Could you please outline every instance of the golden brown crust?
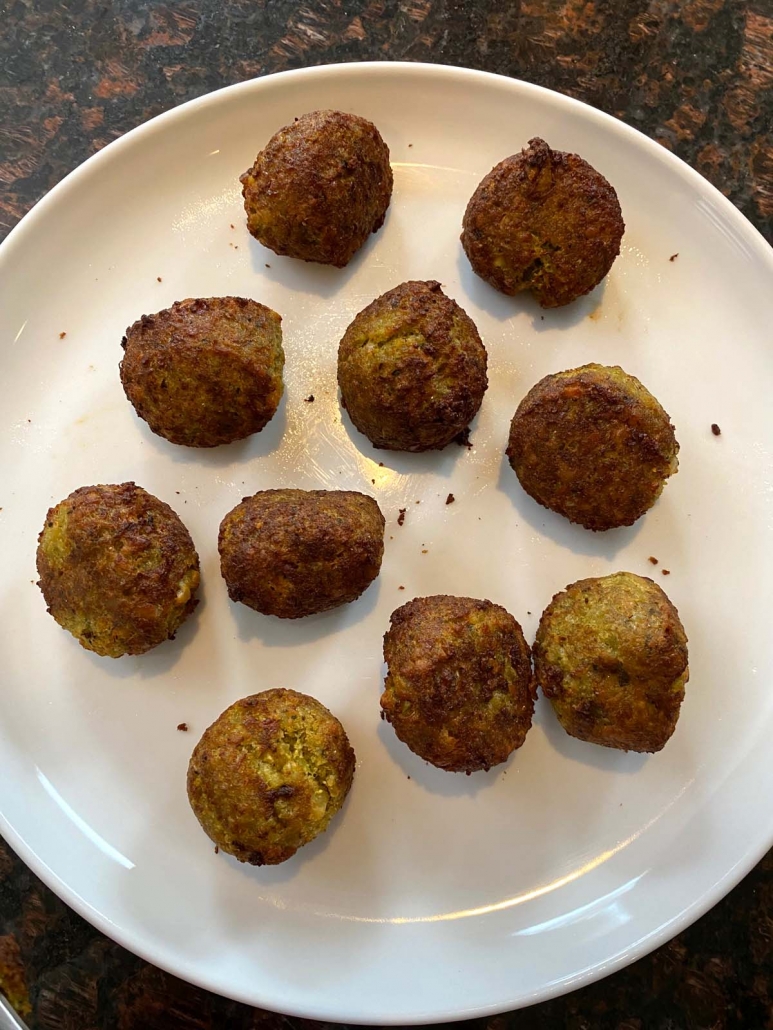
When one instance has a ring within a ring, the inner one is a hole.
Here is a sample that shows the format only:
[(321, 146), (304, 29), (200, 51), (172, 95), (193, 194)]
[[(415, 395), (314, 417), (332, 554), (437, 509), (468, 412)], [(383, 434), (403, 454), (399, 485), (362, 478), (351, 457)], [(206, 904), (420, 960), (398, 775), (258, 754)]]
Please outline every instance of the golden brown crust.
[(339, 344), (338, 379), (344, 405), (357, 429), (366, 435), (376, 447), (408, 451), (420, 451), (444, 447), (469, 425), (479, 409), (487, 384), (487, 354), (474, 323), (461, 307), (443, 293), (437, 281), (406, 281), (373, 301), (354, 318)]
[(106, 656), (119, 657), (124, 654), (142, 654), (171, 637), (196, 606), (195, 594), (199, 581), (199, 560), (190, 535), (175, 512), (166, 504), (132, 483), (81, 487), (49, 511), (39, 541), (37, 556), (38, 582), (51, 615), (87, 649)]
[(122, 384), (130, 403), (155, 433), (176, 444), (195, 447), (211, 447), (239, 440), (263, 429), (276, 412), (283, 390), (284, 353), (282, 346), (281, 317), (271, 309), (250, 299), (234, 297), (185, 299), (153, 315), (144, 315), (128, 329), (122, 343), (125, 353), (119, 367)]
[(483, 771), (501, 762), (522, 745), (531, 723), (535, 695), (529, 649), (519, 625), (505, 609), (488, 601), (442, 595), (414, 599), (392, 613), (390, 628), (384, 637), (384, 656), (388, 670), (380, 707), (398, 736), (410, 749), (430, 763), (449, 771)]
[(232, 600), (239, 601), (264, 614), (287, 618), (297, 618), (327, 610), (357, 599), (378, 575), (383, 555), (384, 518), (375, 500), (358, 492), (342, 491), (277, 489), (262, 491), (244, 499), (222, 519), (218, 541), (222, 573)]
[(278, 254), (341, 267), (345, 266), (370, 235), (382, 226), (390, 200), (393, 181), (388, 148), (375, 126), (364, 118), (338, 111), (322, 110), (303, 115), (277, 132), (257, 157), (252, 168), (241, 176), (249, 232), (264, 245)]
[(551, 702), (564, 729), (574, 737), (608, 747), (639, 752), (658, 752), (674, 733), (689, 674), (687, 638), (675, 606), (652, 580), (624, 572), (605, 577), (577, 581), (555, 596), (541, 617), (533, 652), (537, 682)]
[(511, 424), (507, 456), (524, 490), (540, 504), (594, 531), (632, 524), (656, 502), (668, 477), (676, 472), (678, 447), (668, 414), (642, 384), (619, 368), (592, 364), (545, 377), (534, 386), (520, 403)]
[(324, 830), (342, 806), (352, 784), (356, 757), (342, 725), (318, 700), (288, 689), (272, 689), (241, 699), (227, 709), (205, 732), (190, 757), (187, 781), (188, 796), (192, 808), (206, 834), (222, 850), (252, 865), (275, 864), (285, 861)]
[(616, 192), (607, 180), (578, 155), (553, 150), (540, 138), (533, 138), (521, 153), (503, 160), (483, 179), (469, 202), (463, 221), (462, 244), (475, 272), (501, 292), (512, 295), (529, 288), (541, 306), (546, 308), (564, 305), (589, 292), (605, 277), (618, 253), (625, 228)]

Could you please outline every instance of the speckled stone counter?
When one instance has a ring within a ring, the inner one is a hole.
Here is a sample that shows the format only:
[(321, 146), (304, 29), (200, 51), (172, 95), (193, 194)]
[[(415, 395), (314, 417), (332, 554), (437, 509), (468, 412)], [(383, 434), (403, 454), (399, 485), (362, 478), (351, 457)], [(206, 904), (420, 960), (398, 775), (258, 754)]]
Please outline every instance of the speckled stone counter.
[[(133, 0), (8, 0), (0, 7), (0, 235), (8, 231), (41, 196), (74, 167), (116, 137), (163, 110), (224, 85), (289, 68), (322, 63), (379, 59), (430, 61), (480, 68), (537, 82), (585, 101), (634, 125), (686, 160), (725, 193), (770, 241), (773, 237), (773, 0), (406, 0), (193, 0), (164, 4)], [(309, 1022), (245, 1008), (175, 980), (124, 951), (73, 914), (0, 841), (0, 985), (34, 1030), (266, 1030)], [(521, 1012), (475, 1022), (495, 1030), (513, 1026), (525, 1030), (709, 1030), (773, 1028), (773, 851), (728, 897), (691, 928), (647, 958), (591, 987)]]

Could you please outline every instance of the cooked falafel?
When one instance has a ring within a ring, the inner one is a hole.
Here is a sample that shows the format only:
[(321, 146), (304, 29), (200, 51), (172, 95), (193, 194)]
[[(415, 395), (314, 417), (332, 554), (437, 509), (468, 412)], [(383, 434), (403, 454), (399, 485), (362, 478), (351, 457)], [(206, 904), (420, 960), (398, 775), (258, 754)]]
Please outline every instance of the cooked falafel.
[(298, 849), (326, 830), (333, 816), (341, 809), (352, 784), (356, 758), (343, 726), (322, 704), (310, 696), (288, 689), (272, 689), (241, 699), (226, 709), (205, 732), (194, 750), (188, 767), (187, 786), (189, 802), (202, 828), (219, 849), (255, 866), (278, 864), (292, 857)]
[(37, 548), (38, 583), (52, 617), (88, 650), (111, 657), (142, 654), (173, 636), (198, 603), (195, 596), (199, 581), (199, 559), (189, 533), (173, 509), (132, 482), (115, 485), (82, 486), (48, 512)]
[(616, 192), (607, 179), (576, 154), (554, 151), (541, 138), (533, 138), (522, 152), (504, 160), (485, 176), (469, 202), (463, 220), (462, 244), (475, 273), (505, 294), (511, 295), (529, 289), (543, 309), (566, 305), (595, 288), (608, 273), (618, 253), (625, 228)]
[(562, 727), (573, 737), (608, 747), (639, 752), (658, 752), (674, 733), (689, 676), (687, 638), (676, 609), (660, 587), (651, 580), (625, 571), (608, 576), (578, 581), (554, 596), (541, 618), (533, 651), (537, 683), (551, 702)]
[(271, 309), (252, 300), (233, 296), (201, 299), (186, 299), (153, 315), (144, 315), (128, 329), (122, 343), (125, 353), (119, 367), (124, 391), (138, 414), (155, 433), (176, 444), (194, 447), (212, 447), (242, 439), (263, 429), (277, 410), (283, 391), (284, 352), (282, 346), (281, 317)]
[(632, 524), (656, 502), (668, 478), (678, 470), (678, 446), (668, 414), (640, 381), (617, 366), (588, 365), (543, 377), (520, 402), (511, 424), (507, 456), (523, 488), (536, 502), (587, 528), (598, 531)]
[(271, 489), (245, 498), (222, 519), (218, 543), (222, 572), (231, 600), (243, 603), (263, 614), (287, 618), (297, 618), (335, 608), (358, 598), (378, 575), (383, 557), (385, 520), (375, 499), (357, 492), (289, 489)]
[(535, 693), (529, 649), (519, 624), (505, 609), (489, 601), (441, 595), (413, 599), (394, 611), (384, 641), (384, 658), (389, 668), (381, 701), (383, 715), (392, 725), (396, 734), (415, 754), (441, 769), (469, 773), (502, 763), (523, 743), (532, 720)]
[(375, 126), (362, 117), (334, 110), (321, 110), (306, 114), (278, 131), (257, 156), (253, 166), (241, 176), (248, 229), (258, 241), (278, 254), (339, 267), (345, 266), (368, 238), (382, 226), (391, 197), (393, 180), (388, 148)]
[(381, 295), (355, 317), (340, 342), (338, 356), (338, 378), (343, 404), (356, 428), (370, 439), (374, 447), (413, 452), (443, 448), (468, 426), (479, 410), (487, 384), (487, 354), (473, 321), (455, 301), (445, 295), (437, 281), (408, 281)]

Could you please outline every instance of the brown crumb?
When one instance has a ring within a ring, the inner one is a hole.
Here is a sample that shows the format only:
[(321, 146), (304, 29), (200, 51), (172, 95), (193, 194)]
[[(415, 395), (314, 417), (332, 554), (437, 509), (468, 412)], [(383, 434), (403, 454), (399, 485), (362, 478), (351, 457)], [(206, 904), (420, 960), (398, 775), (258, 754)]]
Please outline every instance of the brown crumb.
[(446, 505), (449, 505), (455, 502), (455, 497), (453, 493), (449, 493), (446, 499)]
[(219, 854), (219, 850), (220, 850), (218, 845), (216, 845), (214, 849), (214, 852), (216, 855)]
[(412, 148), (413, 144), (411, 143), (409, 143), (408, 146), (410, 148)]
[(307, 403), (314, 403), (315, 399), (314, 395), (312, 394), (311, 394), (303, 400)]
[(236, 245), (235, 244), (234, 249), (239, 249), (238, 245)]
[(471, 449), (473, 446), (470, 440), (470, 431), (468, 426), (454, 437), (454, 442), (461, 446)]
[(670, 575), (670, 570), (664, 568), (664, 569), (661, 570), (662, 574), (662, 575), (666, 576)]
[(67, 334), (66, 331), (61, 331), (59, 334), (59, 338), (62, 339), (64, 339), (65, 338)]
[(669, 260), (670, 262), (674, 262), (677, 257), (679, 256), (678, 252), (670, 256)]
[(651, 564), (656, 565), (660, 562), (659, 561), (656, 557), (652, 556), (651, 555), (648, 559), (648, 560)]
[(721, 435), (721, 430), (718, 424), (714, 423), (711, 426), (712, 435), (719, 436)]
[(417, 505), (421, 503), (421, 501), (416, 499), (415, 504), (417, 504)]
[(268, 263), (266, 263), (265, 266), (267, 268), (271, 268), (271, 265)]
[(183, 732), (187, 732), (188, 730), (188, 726), (186, 722), (181, 722), (181, 723), (177, 725), (177, 730)]
[(380, 467), (384, 467), (384, 463), (383, 462), (379, 462), (378, 465)]
[(527, 611), (527, 615), (531, 615), (532, 613), (531, 611)]
[(157, 280), (160, 284), (162, 281), (162, 277), (158, 276), (157, 279)]
[(389, 538), (391, 540), (393, 540), (394, 538), (391, 534)]
[(544, 320), (546, 316), (542, 315), (540, 317), (541, 320)]
[(422, 549), (421, 553), (423, 554), (427, 554), (428, 552), (428, 550), (426, 549)]
[(401, 526), (404, 524), (405, 519), (406, 509), (402, 507), (399, 511), (397, 522), (398, 525)]
[(399, 587), (398, 585), (398, 590), (403, 590), (406, 588), (402, 585), (400, 585)]
[(231, 229), (234, 229), (235, 228), (234, 224), (231, 223), (230, 226)]
[(374, 486), (376, 482), (376, 481), (377, 480), (373, 479), (371, 481)]

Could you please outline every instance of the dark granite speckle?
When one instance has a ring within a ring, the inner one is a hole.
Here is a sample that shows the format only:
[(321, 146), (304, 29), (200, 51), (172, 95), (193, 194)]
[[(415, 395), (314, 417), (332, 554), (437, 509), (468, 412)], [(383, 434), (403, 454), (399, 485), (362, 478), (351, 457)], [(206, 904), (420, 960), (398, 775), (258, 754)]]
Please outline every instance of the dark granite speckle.
[[(527, 79), (565, 92), (626, 120), (687, 160), (732, 199), (769, 240), (773, 235), (773, 3), (769, 0), (306, 0), (191, 0), (164, 4), (137, 0), (5, 0), (0, 37), (0, 234), (5, 234), (36, 200), (86, 157), (147, 118), (181, 102), (236, 81), (304, 65), (370, 59), (424, 60), (472, 66)], [(290, 1026), (311, 1030), (322, 1025), (250, 1009), (185, 984), (144, 963), (100, 935), (66, 907), (0, 842), (0, 985), (34, 1030), (283, 1030)], [(758, 1030), (773, 1026), (773, 852), (728, 897), (692, 927), (647, 958), (593, 986), (519, 1013), (469, 1023), (476, 1030)]]

